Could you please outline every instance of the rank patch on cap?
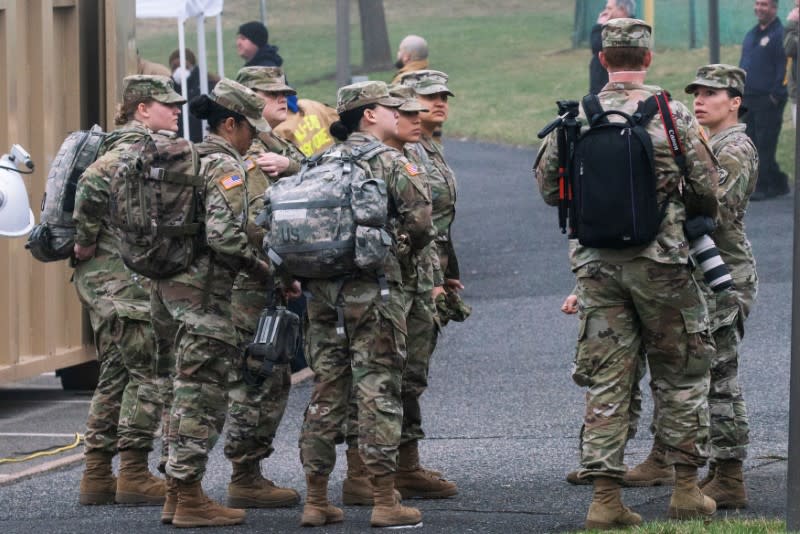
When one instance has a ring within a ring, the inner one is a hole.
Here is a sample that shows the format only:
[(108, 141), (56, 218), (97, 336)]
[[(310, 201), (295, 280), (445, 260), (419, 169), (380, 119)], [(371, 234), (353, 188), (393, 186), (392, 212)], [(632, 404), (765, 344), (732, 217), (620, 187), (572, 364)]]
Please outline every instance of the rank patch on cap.
[(243, 179), (238, 175), (232, 175), (221, 179), (220, 183), (226, 191), (227, 190), (243, 185)]
[(417, 176), (420, 172), (418, 168), (415, 164), (409, 162), (405, 164), (405, 168), (408, 173), (412, 176)]

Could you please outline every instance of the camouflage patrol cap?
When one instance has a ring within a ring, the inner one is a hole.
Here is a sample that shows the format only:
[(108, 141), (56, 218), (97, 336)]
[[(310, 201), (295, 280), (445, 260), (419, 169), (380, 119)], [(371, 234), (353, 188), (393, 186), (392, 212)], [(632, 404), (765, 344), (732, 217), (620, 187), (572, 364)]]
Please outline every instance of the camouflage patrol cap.
[(415, 88), (416, 94), (423, 95), (430, 95), (434, 94), (445, 93), (451, 96), (456, 96), (447, 88), (448, 75), (444, 72), (433, 70), (420, 70), (409, 72), (403, 75), (400, 80), (400, 84)]
[(281, 93), (289, 95), (297, 95), (296, 90), (286, 84), (286, 78), (281, 68), (277, 67), (270, 67), (254, 66), (252, 67), (245, 67), (239, 70), (236, 77), (236, 81), (252, 90), (258, 90), (273, 93)]
[(209, 95), (210, 99), (226, 109), (236, 112), (242, 115), (258, 130), (262, 132), (268, 132), (272, 130), (266, 120), (262, 117), (262, 113), (264, 106), (264, 102), (258, 95), (248, 88), (233, 80), (226, 78), (222, 78), (215, 86)]
[(618, 18), (607, 21), (602, 29), (602, 48), (626, 47), (641, 48), (650, 48), (651, 41), (652, 27), (642, 20), (630, 18)]
[(404, 101), (390, 96), (386, 83), (379, 81), (365, 81), (341, 87), (338, 91), (337, 96), (337, 112), (340, 114), (359, 107), (370, 104), (379, 104), (388, 107), (398, 108)]
[(746, 72), (742, 69), (728, 64), (711, 64), (698, 68), (695, 80), (685, 87), (685, 93), (692, 94), (697, 86), (726, 89), (730, 88), (743, 95), (746, 76)]
[(389, 85), (389, 92), (392, 97), (395, 97), (403, 100), (404, 102), (398, 109), (405, 112), (413, 112), (430, 111), (418, 101), (416, 97), (416, 93), (412, 87), (397, 84)]
[(134, 75), (123, 78), (123, 101), (127, 103), (139, 101), (148, 99), (152, 99), (164, 104), (183, 104), (187, 102), (180, 94), (175, 91), (172, 79), (166, 76), (154, 75)]

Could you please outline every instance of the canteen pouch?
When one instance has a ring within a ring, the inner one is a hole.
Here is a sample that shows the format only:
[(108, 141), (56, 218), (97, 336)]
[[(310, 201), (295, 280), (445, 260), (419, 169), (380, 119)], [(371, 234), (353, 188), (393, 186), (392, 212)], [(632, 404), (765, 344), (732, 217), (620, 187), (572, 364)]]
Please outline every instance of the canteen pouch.
[(300, 341), (299, 329), (300, 321), (299, 316), (282, 306), (269, 306), (262, 311), (253, 341), (245, 347), (243, 366), (243, 378), (248, 385), (261, 386), (267, 377), (272, 375), (273, 367), (278, 364), (288, 364), (296, 352)]
[(390, 249), (392, 242), (391, 236), (382, 228), (363, 226), (357, 226), (355, 234), (355, 265), (359, 268), (365, 270), (375, 270), (381, 268), (386, 257)]

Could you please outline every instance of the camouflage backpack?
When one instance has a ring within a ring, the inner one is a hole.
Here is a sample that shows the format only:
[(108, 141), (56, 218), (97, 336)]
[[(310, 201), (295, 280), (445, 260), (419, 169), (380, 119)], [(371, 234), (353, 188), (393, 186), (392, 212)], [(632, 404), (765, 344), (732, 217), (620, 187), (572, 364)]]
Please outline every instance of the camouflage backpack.
[(119, 238), (119, 252), (124, 262), (131, 270), (152, 279), (163, 279), (184, 271), (190, 266), (202, 241), (202, 193), (205, 183), (204, 177), (199, 176), (199, 158), (194, 145), (185, 139), (159, 133), (155, 133), (134, 144), (121, 156), (111, 183), (110, 204), (110, 221)]
[(378, 142), (373, 142), (346, 153), (338, 147), (307, 161), (298, 174), (282, 178), (265, 192), (265, 211), (259, 221), (264, 221), (267, 232), (264, 248), (272, 262), (297, 278), (327, 279), (349, 274), (357, 270), (380, 271), (392, 241), (386, 230), (388, 203), (387, 187), (384, 181), (371, 175), (365, 166), (358, 164), (391, 148)]
[(101, 149), (107, 136), (98, 125), (94, 125), (90, 130), (76, 131), (69, 134), (60, 147), (52, 163), (47, 177), (45, 191), (41, 205), (40, 223), (34, 227), (25, 246), (37, 260), (44, 262), (60, 261), (72, 256), (74, 244), (75, 224), (73, 220), (73, 213), (77, 183), (84, 171), (99, 157)]

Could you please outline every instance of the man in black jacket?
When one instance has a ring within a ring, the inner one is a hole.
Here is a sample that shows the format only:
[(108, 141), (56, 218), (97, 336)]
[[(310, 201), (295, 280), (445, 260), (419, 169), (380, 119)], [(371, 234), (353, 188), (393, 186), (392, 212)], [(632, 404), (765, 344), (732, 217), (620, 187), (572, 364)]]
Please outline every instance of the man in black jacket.
[[(252, 21), (243, 24), (239, 27), (236, 40), (237, 53), (246, 62), (243, 67), (254, 66), (267, 66), (282, 67), (283, 59), (278, 52), (279, 48), (268, 43), (269, 34), (265, 25), (257, 21)], [(288, 95), (287, 100), (288, 109), (294, 113), (298, 112), (297, 95)], [(288, 76), (285, 81), (288, 85)]]
[(237, 52), (241, 58), (245, 60), (245, 66), (271, 66), (280, 67), (283, 63), (283, 59), (278, 53), (278, 47), (268, 44), (268, 31), (265, 25), (257, 21), (252, 21), (243, 24), (239, 27), (236, 42)]
[(608, 81), (608, 74), (606, 70), (600, 63), (598, 55), (602, 48), (602, 40), (601, 35), (602, 27), (608, 20), (616, 18), (629, 18), (634, 17), (635, 9), (635, 0), (608, 0), (604, 9), (599, 15), (596, 23), (592, 28), (590, 38), (590, 42), (592, 53), (592, 57), (590, 63), (590, 93), (595, 94), (599, 93)]

